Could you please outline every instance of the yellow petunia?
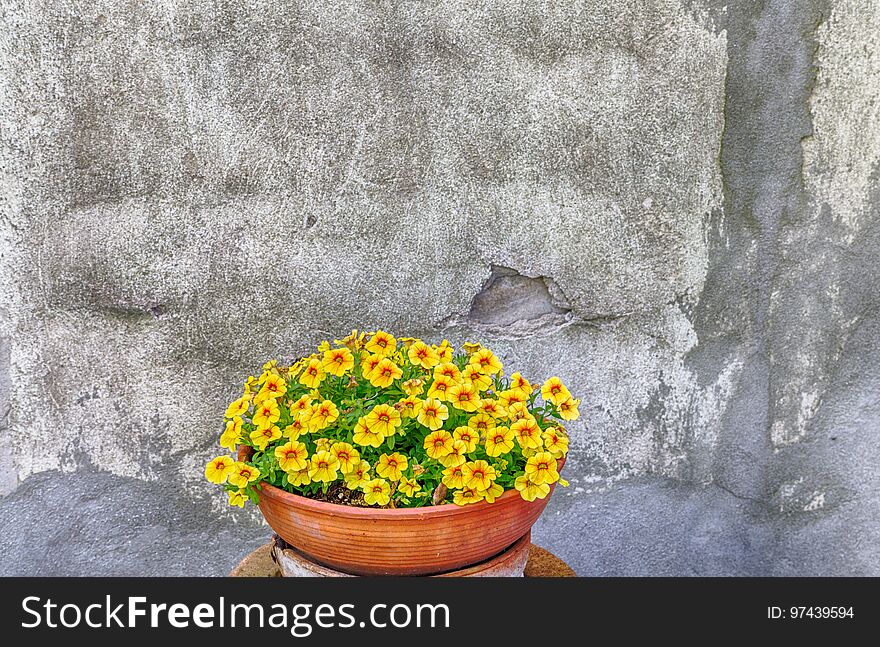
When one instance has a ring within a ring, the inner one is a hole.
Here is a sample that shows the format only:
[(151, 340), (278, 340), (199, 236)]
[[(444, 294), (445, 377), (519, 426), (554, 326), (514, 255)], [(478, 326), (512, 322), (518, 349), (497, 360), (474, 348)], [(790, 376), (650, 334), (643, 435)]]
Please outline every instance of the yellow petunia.
[(424, 438), (423, 446), (428, 456), (432, 458), (437, 459), (452, 453), (454, 440), (453, 436), (447, 431), (440, 429), (429, 434)]
[(414, 480), (416, 479), (409, 479), (403, 476), (397, 486), (398, 491), (409, 497), (413, 496), (417, 492), (421, 491), (421, 485)]
[(233, 470), (235, 463), (229, 456), (218, 456), (209, 462), (206, 466), (205, 471), (205, 475), (208, 481), (217, 484), (221, 484), (225, 482)]
[(466, 454), (475, 451), (479, 438), (479, 434), (469, 426), (460, 426), (454, 430), (453, 435), (454, 440), (458, 440), (466, 444)]
[(228, 491), (228, 501), (229, 505), (244, 508), (245, 504), (248, 499), (247, 495), (245, 494), (244, 490), (240, 489), (236, 491)]
[(515, 433), (507, 427), (499, 426), (487, 434), (485, 444), (487, 454), (491, 457), (497, 457), (508, 453), (514, 448), (514, 443)]
[(508, 418), (511, 422), (515, 422), (521, 419), (532, 415), (529, 411), (526, 403), (522, 402), (517, 402), (511, 404), (508, 408)]
[(312, 481), (309, 474), (309, 467), (304, 468), (304, 469), (288, 473), (288, 481), (290, 485), (298, 487), (309, 485)]
[(325, 351), (321, 363), (321, 369), (326, 373), (338, 376), (342, 376), (354, 367), (354, 357), (351, 351), (347, 348), (338, 348)]
[(463, 488), (465, 489), (455, 491), (453, 497), (453, 502), (457, 505), (462, 506), (479, 502), (484, 498), (481, 492), (468, 488)]
[(329, 451), (334, 441), (329, 438), (323, 437), (315, 440), (315, 445), (316, 451)]
[(364, 494), (364, 499), (368, 505), (375, 505), (384, 506), (388, 504), (390, 500), (390, 495), (391, 489), (389, 483), (382, 479), (373, 479), (360, 486)]
[(308, 452), (304, 443), (296, 441), (290, 441), (280, 446), (276, 447), (274, 454), (282, 470), (286, 472), (299, 471), (305, 469), (308, 465)]
[(439, 362), (444, 363), (450, 363), (453, 357), (454, 349), (448, 340), (444, 339), (439, 345), (432, 347), (438, 357)]
[(486, 391), (488, 389), (494, 384), (491, 376), (482, 374), (476, 366), (468, 365), (461, 371), (461, 381), (472, 383), (475, 388), (480, 392)]
[(230, 404), (225, 413), (225, 418), (234, 418), (245, 414), (248, 410), (250, 406), (250, 395), (245, 395)]
[(507, 418), (507, 409), (497, 400), (489, 398), (484, 398), (478, 411), (489, 415), (497, 420)]
[(344, 474), (350, 473), (360, 461), (360, 453), (351, 444), (344, 442), (337, 442), (332, 444), (329, 450), (332, 455), (338, 460), (340, 471)]
[(310, 432), (314, 433), (323, 430), (329, 426), (339, 418), (339, 411), (336, 405), (330, 400), (326, 400), (313, 406), (308, 419), (308, 425)]
[(522, 498), (530, 503), (536, 499), (543, 499), (550, 493), (550, 486), (547, 484), (536, 484), (530, 481), (526, 475), (521, 475), (515, 479), (514, 485), (515, 489), (519, 491)]
[(257, 385), (257, 379), (252, 375), (247, 378), (244, 384), (244, 395), (252, 394)]
[(234, 452), (237, 448), (238, 443), (241, 441), (242, 425), (242, 418), (235, 418), (227, 422), (226, 427), (220, 438), (220, 446)]
[(356, 329), (353, 329), (350, 334), (341, 340), (334, 340), (334, 343), (338, 346), (345, 346), (353, 351), (358, 351), (363, 345), (366, 333), (360, 332)]
[(291, 415), (298, 415), (310, 411), (312, 402), (313, 402), (314, 398), (311, 394), (305, 394), (295, 401), (290, 407)]
[(407, 355), (412, 364), (423, 368), (429, 370), (441, 362), (437, 354), (438, 353), (419, 339), (408, 348)]
[(303, 434), (308, 433), (307, 416), (300, 415), (295, 418), (291, 424), (285, 427), (282, 431), (282, 436), (292, 440), (296, 440)]
[(466, 454), (467, 446), (464, 442), (457, 440), (453, 440), (453, 447), (452, 452), (438, 459), (441, 464), (445, 467), (455, 466), (463, 464), (467, 460), (465, 454)]
[(500, 405), (509, 411), (512, 406), (526, 403), (527, 398), (519, 391), (511, 389), (498, 392), (498, 400)]
[(541, 387), (541, 394), (543, 399), (552, 403), (558, 406), (564, 401), (571, 398), (571, 394), (559, 378), (554, 376), (548, 379)]
[(483, 348), (481, 344), (477, 342), (467, 342), (463, 344), (463, 349), (468, 355), (472, 355), (477, 352)]
[(407, 470), (408, 464), (408, 459), (401, 453), (396, 452), (389, 455), (385, 454), (380, 455), (375, 467), (377, 474), (391, 481), (398, 481), (402, 476), (403, 471)]
[(448, 391), (447, 400), (453, 407), (468, 412), (475, 412), (481, 403), (481, 398), (476, 388), (469, 382), (453, 385)]
[(542, 446), (541, 430), (536, 421), (532, 416), (521, 419), (512, 424), (510, 428), (520, 446), (524, 449), (540, 449)]
[(558, 404), (560, 415), (563, 419), (570, 421), (579, 419), (579, 408), (580, 400), (570, 397)]
[(443, 474), (441, 482), (449, 489), (459, 489), (465, 486), (464, 476), (463, 472), (462, 465), (454, 465), (443, 470), (442, 474)]
[(470, 356), (469, 365), (476, 367), (481, 374), (488, 375), (499, 373), (503, 367), (499, 359), (489, 349), (483, 348)]
[(386, 357), (394, 352), (397, 346), (397, 340), (389, 333), (379, 330), (371, 338), (366, 344), (365, 347), (370, 353)]
[(385, 439), (384, 435), (371, 428), (366, 422), (364, 418), (360, 418), (354, 429), (353, 441), (359, 445), (367, 447), (372, 447), (377, 448), (381, 446)]
[(485, 413), (477, 413), (468, 420), (468, 427), (469, 427), (480, 436), (485, 437), (487, 433), (493, 430), (497, 426), (497, 422), (492, 416)]
[(532, 392), (533, 388), (530, 382), (523, 377), (519, 372), (514, 372), (510, 377), (510, 389), (521, 392), (526, 399)]
[(494, 482), (492, 482), (489, 488), (481, 492), (486, 502), (492, 503), (504, 492), (504, 488), (498, 484)]
[(354, 465), (351, 471), (345, 474), (345, 484), (351, 491), (359, 488), (369, 480), (369, 476), (370, 464), (364, 460), (360, 460), (356, 465)]
[(448, 391), (457, 384), (452, 378), (444, 376), (437, 376), (431, 385), (427, 393), (427, 397), (436, 399), (442, 401), (446, 401), (448, 398)]
[(254, 446), (261, 451), (265, 450), (266, 446), (270, 443), (282, 437), (282, 433), (278, 426), (274, 425), (266, 428), (259, 428), (250, 433), (250, 439)]
[(370, 380), (374, 371), (384, 358), (380, 355), (370, 354), (365, 351), (361, 356), (361, 372), (364, 379)]
[(412, 397), (420, 395), (424, 390), (424, 381), (419, 378), (414, 378), (401, 383), (401, 387), (408, 396)]
[(365, 417), (365, 422), (370, 428), (386, 437), (394, 435), (397, 429), (402, 423), (401, 414), (393, 407), (386, 404), (378, 404)]
[(326, 373), (322, 370), (321, 361), (316, 358), (309, 361), (299, 378), (299, 382), (303, 385), (309, 388), (317, 388), (326, 377)]
[(244, 488), (250, 483), (259, 479), (261, 474), (258, 468), (246, 464), (242, 462), (235, 462), (231, 471), (228, 477), (228, 482), (233, 485), (240, 488)]
[(329, 483), (337, 479), (339, 468), (339, 462), (331, 452), (327, 451), (317, 451), (311, 458), (308, 469), (309, 478), (314, 482)]
[(398, 402), (395, 408), (399, 410), (402, 418), (414, 418), (419, 412), (422, 405), (422, 400), (417, 396), (411, 395)]
[(434, 398), (430, 398), (423, 401), (421, 408), (417, 416), (418, 422), (433, 431), (441, 428), (444, 421), (448, 419), (449, 415), (448, 409), (443, 403)]
[(396, 380), (402, 376), (402, 370), (391, 360), (387, 358), (383, 358), (371, 373), (369, 380), (371, 385), (377, 388), (387, 388)]
[(277, 374), (269, 374), (262, 387), (255, 398), (255, 403), (259, 403), (267, 399), (278, 399), (287, 393), (287, 384), (283, 377)]
[(451, 362), (447, 361), (437, 365), (433, 371), (434, 378), (444, 377), (449, 379), (453, 384), (461, 380), (461, 372), (457, 366)]
[(262, 429), (270, 427), (280, 419), (280, 413), (278, 403), (274, 400), (269, 399), (264, 401), (259, 404), (252, 418), (254, 424), (258, 429)]
[(496, 478), (497, 473), (494, 467), (484, 460), (479, 460), (464, 463), (461, 467), (466, 488), (470, 488), (479, 491), (484, 491), (489, 488)]
[(542, 433), (543, 447), (555, 458), (561, 458), (567, 454), (569, 445), (568, 437), (560, 430), (556, 428), (549, 428)]
[(557, 460), (548, 452), (538, 452), (527, 460), (525, 467), (525, 472), (528, 480), (537, 485), (554, 483), (559, 479), (559, 475), (557, 471)]

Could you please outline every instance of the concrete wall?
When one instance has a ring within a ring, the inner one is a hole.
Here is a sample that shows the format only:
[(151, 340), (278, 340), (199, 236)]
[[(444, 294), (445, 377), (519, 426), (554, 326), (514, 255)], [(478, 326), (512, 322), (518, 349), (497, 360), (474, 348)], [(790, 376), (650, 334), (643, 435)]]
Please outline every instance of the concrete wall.
[(555, 495), (536, 530), (536, 540), (566, 559), (581, 574), (880, 574), (880, 263), (880, 183), (880, 4), (879, 0), (539, 2), (211, 2), (0, 0), (0, 544), (4, 574), (222, 574), (268, 534), (256, 513), (229, 509), (200, 473), (214, 451), (222, 410), (243, 379), (269, 357), (292, 358), (322, 338), (363, 326), (451, 341), (479, 338), (495, 347), (507, 365), (539, 380), (558, 373), (584, 399), (566, 474), (573, 485)]

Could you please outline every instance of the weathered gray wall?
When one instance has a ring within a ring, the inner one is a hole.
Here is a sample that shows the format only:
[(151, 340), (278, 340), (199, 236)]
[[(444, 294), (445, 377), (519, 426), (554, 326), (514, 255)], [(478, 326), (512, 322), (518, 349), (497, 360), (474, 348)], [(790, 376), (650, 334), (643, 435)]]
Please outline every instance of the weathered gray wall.
[(459, 341), (476, 336), (496, 346), (508, 366), (540, 379), (557, 373), (584, 397), (567, 474), (572, 486), (554, 496), (535, 537), (585, 574), (880, 574), (880, 263), (880, 183), (880, 0), (734, 2), (659, 0), (648, 2), (332, 2), (0, 1), (0, 545), (6, 574), (223, 573), (267, 535), (255, 514), (227, 508), (200, 474), (213, 449), (224, 404), (266, 357), (291, 358), (319, 340), (360, 326)]

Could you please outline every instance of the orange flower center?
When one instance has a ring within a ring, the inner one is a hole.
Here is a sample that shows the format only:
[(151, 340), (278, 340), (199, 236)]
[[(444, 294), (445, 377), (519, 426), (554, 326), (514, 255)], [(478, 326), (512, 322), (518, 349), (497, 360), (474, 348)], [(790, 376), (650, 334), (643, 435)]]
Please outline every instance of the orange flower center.
[(393, 469), (398, 467), (398, 465), (397, 461), (393, 459), (389, 459), (387, 463), (388, 467)]
[(386, 423), (390, 421), (390, 416), (384, 413), (379, 415), (378, 419), (381, 421)]
[(327, 469), (328, 465), (329, 464), (325, 461), (319, 461), (318, 465), (319, 469)]
[(551, 394), (555, 395), (561, 392), (561, 388), (559, 386), (553, 385), (555, 386), (551, 386), (550, 390)]
[(446, 442), (442, 439), (438, 438), (439, 439), (435, 439), (434, 444), (435, 448), (440, 448), (444, 446)]
[(497, 444), (501, 444), (504, 440), (504, 436), (500, 435), (498, 435), (493, 438), (493, 442)]

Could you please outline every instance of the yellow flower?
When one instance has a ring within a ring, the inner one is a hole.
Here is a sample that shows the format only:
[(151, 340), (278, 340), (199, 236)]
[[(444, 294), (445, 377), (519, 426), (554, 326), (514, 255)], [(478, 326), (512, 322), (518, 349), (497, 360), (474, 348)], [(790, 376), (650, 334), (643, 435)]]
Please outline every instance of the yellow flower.
[(417, 378), (413, 378), (402, 383), (401, 387), (408, 396), (419, 396), (424, 390), (424, 380)]
[(510, 378), (510, 389), (521, 392), (526, 399), (532, 392), (533, 388), (529, 381), (524, 378), (519, 372), (514, 372)]
[(357, 464), (353, 466), (352, 470), (345, 475), (345, 484), (351, 491), (359, 488), (369, 480), (369, 476), (370, 464), (364, 460), (360, 460)]
[(402, 337), (397, 340), (405, 349), (411, 348), (412, 344), (419, 340), (415, 338), (411, 337)]
[(327, 451), (317, 451), (312, 457), (309, 465), (308, 472), (309, 476), (313, 482), (318, 482), (329, 483), (335, 480), (338, 476), (339, 462), (331, 452)]
[(480, 491), (484, 491), (489, 488), (497, 476), (496, 469), (483, 460), (476, 460), (478, 461), (466, 462), (462, 467), (462, 472), (465, 483), (465, 487)]
[(464, 487), (465, 483), (462, 465), (456, 465), (445, 468), (443, 472), (442, 483), (451, 489), (459, 489)]
[(429, 434), (425, 437), (423, 445), (428, 456), (432, 458), (437, 459), (452, 453), (454, 440), (452, 435), (447, 431), (440, 429)]
[(444, 377), (449, 379), (453, 383), (459, 382), (461, 379), (461, 372), (455, 364), (451, 362), (445, 362), (440, 364), (439, 364), (434, 368), (433, 373), (434, 378)]
[(365, 379), (370, 380), (375, 369), (384, 358), (380, 355), (366, 353), (366, 350), (361, 356), (361, 367), (362, 375)]
[(454, 349), (448, 340), (444, 339), (439, 345), (431, 347), (436, 353), (440, 362), (443, 363), (451, 363), (454, 352)]
[(324, 429), (337, 420), (339, 416), (339, 411), (336, 405), (331, 400), (324, 400), (321, 404), (315, 405), (312, 409), (308, 421), (309, 430), (313, 433)]
[(280, 416), (279, 406), (275, 400), (270, 399), (262, 402), (257, 408), (252, 419), (258, 429), (262, 429), (270, 427), (279, 420)]
[(375, 505), (384, 506), (388, 504), (390, 500), (390, 493), (391, 489), (389, 483), (382, 479), (377, 478), (369, 481), (362, 485), (361, 488), (365, 495), (364, 498), (368, 505)]
[(322, 437), (315, 440), (316, 451), (329, 451), (334, 441), (326, 437)]
[(468, 488), (463, 488), (465, 489), (455, 491), (453, 497), (453, 502), (457, 505), (462, 506), (478, 502), (484, 499), (481, 492)]
[(442, 376), (438, 376), (434, 381), (428, 391), (427, 397), (437, 399), (441, 401), (446, 401), (450, 389), (456, 385), (455, 381), (448, 377)]
[(213, 483), (218, 484), (224, 483), (233, 470), (234, 462), (229, 456), (218, 456), (208, 463), (205, 469), (205, 475), (208, 480)]
[(538, 485), (530, 481), (525, 474), (516, 478), (514, 484), (515, 488), (519, 491), (522, 498), (530, 503), (536, 499), (543, 499), (550, 493), (550, 486), (547, 484)]
[(460, 465), (466, 462), (466, 457), (465, 457), (467, 446), (463, 441), (457, 440), (453, 440), (453, 447), (452, 452), (438, 459), (443, 466), (448, 468), (448, 467)]
[(241, 462), (236, 461), (233, 466), (232, 470), (228, 476), (229, 483), (237, 487), (242, 488), (246, 487), (249, 483), (257, 480), (261, 476), (259, 469)]
[(330, 448), (330, 453), (336, 458), (339, 463), (339, 469), (344, 474), (350, 473), (360, 461), (360, 454), (351, 444), (344, 442), (335, 442)]
[(493, 383), (491, 376), (482, 374), (476, 366), (472, 365), (467, 365), (461, 373), (461, 380), (463, 381), (472, 383), (479, 392), (483, 392), (491, 387)]
[(359, 350), (363, 345), (363, 343), (366, 333), (360, 332), (356, 329), (353, 329), (350, 334), (341, 340), (334, 340), (335, 345), (344, 346), (353, 351)]
[(317, 349), (320, 353), (322, 353), (331, 348), (330, 343), (330, 342), (326, 340), (324, 340), (318, 344)]
[(385, 357), (391, 354), (396, 350), (397, 342), (395, 338), (389, 333), (379, 330), (371, 338), (366, 344), (365, 348), (371, 353)]
[(244, 396), (252, 393), (257, 384), (257, 379), (252, 375), (247, 378), (244, 384)]
[(549, 401), (558, 406), (564, 401), (571, 398), (571, 394), (559, 378), (554, 376), (548, 379), (541, 387), (541, 395), (545, 401)]
[(401, 414), (393, 407), (386, 404), (379, 404), (374, 407), (365, 417), (366, 424), (373, 430), (387, 437), (395, 434), (396, 430), (401, 424)]
[(363, 446), (368, 446), (377, 448), (381, 446), (385, 439), (384, 435), (371, 428), (366, 422), (364, 418), (360, 418), (354, 429), (353, 442)]
[(527, 404), (523, 402), (514, 402), (508, 408), (508, 418), (511, 422), (515, 422), (523, 418), (531, 416), (531, 413), (528, 411)]
[(515, 434), (507, 427), (499, 426), (487, 434), (485, 445), (486, 445), (486, 452), (489, 456), (494, 457), (509, 453), (514, 447), (514, 440)]
[(559, 475), (557, 471), (557, 460), (548, 452), (538, 452), (527, 460), (525, 467), (525, 472), (528, 480), (537, 485), (548, 483), (554, 483), (559, 479)]
[(556, 428), (548, 428), (542, 435), (544, 447), (554, 458), (561, 458), (566, 455), (568, 451), (569, 441), (567, 437), (561, 431)]
[(436, 430), (441, 428), (444, 422), (449, 416), (448, 408), (444, 404), (435, 398), (430, 398), (423, 401), (421, 408), (417, 416), (418, 422), (432, 430)]
[(248, 411), (250, 404), (250, 395), (245, 395), (230, 404), (225, 413), (225, 418), (231, 418), (243, 415)]
[(314, 398), (311, 394), (306, 394), (302, 396), (291, 405), (290, 409), (292, 416), (310, 411), (311, 405)]
[(290, 485), (298, 487), (304, 486), (310, 484), (312, 481), (309, 475), (309, 466), (304, 469), (288, 473), (288, 481)]
[(393, 481), (399, 480), (402, 476), (403, 471), (407, 470), (408, 462), (406, 457), (402, 454), (396, 452), (389, 455), (383, 453), (379, 458), (375, 468), (378, 475)]
[(409, 347), (407, 354), (410, 362), (414, 365), (421, 366), (422, 368), (430, 370), (440, 362), (438, 355), (433, 349), (420, 340), (418, 340)]
[(542, 446), (541, 431), (536, 421), (532, 416), (521, 419), (512, 424), (510, 428), (520, 446), (525, 449), (540, 449)]
[(244, 508), (245, 503), (248, 499), (247, 495), (245, 494), (244, 490), (240, 489), (236, 491), (228, 491), (228, 499), (229, 505)]
[(283, 377), (277, 374), (269, 374), (261, 389), (255, 398), (255, 403), (259, 403), (268, 399), (278, 399), (287, 393), (287, 384)]
[(475, 431), (478, 436), (484, 436), (498, 425), (493, 417), (485, 413), (477, 413), (468, 420), (468, 427)]
[(268, 360), (263, 366), (264, 373), (265, 372), (271, 372), (272, 370), (277, 368), (277, 360)]
[(399, 401), (396, 407), (400, 412), (401, 416), (405, 418), (414, 418), (421, 409), (422, 401), (416, 396), (411, 395)]
[(468, 426), (461, 426), (456, 428), (453, 434), (454, 439), (465, 443), (466, 447), (466, 454), (476, 450), (477, 443), (479, 439), (479, 434), (470, 427)]
[(504, 493), (504, 488), (498, 484), (494, 482), (492, 482), (489, 488), (482, 492), (484, 499), (489, 503), (493, 503), (496, 499), (499, 496)]
[(337, 348), (325, 351), (321, 363), (321, 367), (324, 372), (337, 376), (341, 376), (354, 367), (354, 356), (348, 348)]
[(292, 440), (296, 440), (308, 431), (307, 426), (307, 416), (300, 415), (295, 418), (292, 423), (282, 430), (282, 436)]
[(497, 420), (507, 418), (507, 410), (499, 401), (489, 398), (484, 398), (479, 409), (480, 412), (490, 415)]
[(570, 397), (563, 401), (558, 405), (561, 417), (565, 420), (575, 420), (579, 418), (579, 412), (578, 408), (581, 400)]
[(303, 385), (309, 388), (317, 388), (325, 378), (326, 374), (322, 369), (320, 360), (316, 358), (309, 361), (299, 378), (299, 382)]
[(474, 386), (470, 382), (459, 383), (450, 388), (447, 395), (447, 401), (455, 407), (466, 412), (475, 412), (481, 403), (481, 399), (478, 392)]
[(522, 404), (526, 402), (527, 398), (519, 391), (511, 389), (506, 390), (498, 393), (498, 400), (501, 406), (508, 410), (513, 406), (517, 404)]
[(413, 496), (417, 492), (421, 491), (421, 485), (413, 479), (412, 480), (402, 476), (398, 485), (398, 491), (402, 492), (406, 496)]
[(220, 438), (220, 446), (234, 452), (237, 448), (238, 443), (240, 442), (242, 429), (242, 418), (235, 418), (227, 422), (225, 430)]
[(386, 388), (390, 386), (394, 380), (399, 379), (402, 375), (402, 370), (394, 362), (387, 358), (383, 358), (376, 366), (371, 373), (369, 380), (371, 385), (377, 388)]
[(483, 348), (470, 356), (469, 364), (478, 368), (479, 372), (485, 375), (489, 375), (499, 373), (502, 369), (502, 364), (498, 358), (488, 349)]
[(290, 441), (275, 448), (274, 454), (282, 470), (288, 472), (301, 470), (306, 468), (308, 464), (307, 457), (308, 453), (305, 444), (297, 441)]
[(282, 437), (282, 432), (275, 424), (270, 427), (264, 428), (259, 428), (250, 433), (250, 439), (254, 446), (261, 451), (265, 450), (266, 446), (270, 443)]
[(471, 342), (467, 342), (463, 344), (463, 349), (468, 355), (472, 355), (482, 349), (481, 343)]

